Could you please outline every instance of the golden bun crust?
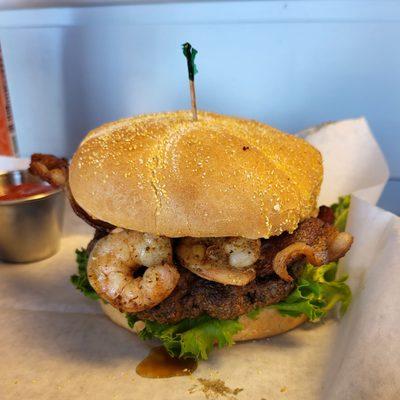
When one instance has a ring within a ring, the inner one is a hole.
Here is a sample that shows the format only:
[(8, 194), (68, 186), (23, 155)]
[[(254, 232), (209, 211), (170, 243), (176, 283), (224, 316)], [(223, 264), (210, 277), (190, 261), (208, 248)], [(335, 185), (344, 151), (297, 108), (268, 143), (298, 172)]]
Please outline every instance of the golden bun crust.
[[(234, 336), (234, 341), (242, 341), (266, 338), (286, 332), (298, 326), (307, 320), (306, 316), (295, 317), (283, 316), (276, 310), (272, 309), (263, 309), (257, 317), (256, 319), (251, 319), (246, 316), (239, 317), (239, 322), (243, 325), (243, 329)], [(100, 300), (99, 302), (104, 313), (116, 324), (135, 333), (134, 329), (129, 327), (124, 314), (110, 305)]]
[(104, 125), (90, 132), (79, 147), (72, 160), (69, 172), (69, 181), (72, 193), (78, 204), (93, 217), (123, 228), (172, 237), (192, 236), (199, 237), (240, 236), (250, 238), (270, 237), (286, 231), (293, 232), (300, 221), (314, 214), (323, 174), (321, 156), (318, 151), (302, 139), (281, 132), (274, 128), (259, 122), (199, 111), (199, 121), (193, 122), (189, 111), (178, 112), (151, 114), (121, 120)]

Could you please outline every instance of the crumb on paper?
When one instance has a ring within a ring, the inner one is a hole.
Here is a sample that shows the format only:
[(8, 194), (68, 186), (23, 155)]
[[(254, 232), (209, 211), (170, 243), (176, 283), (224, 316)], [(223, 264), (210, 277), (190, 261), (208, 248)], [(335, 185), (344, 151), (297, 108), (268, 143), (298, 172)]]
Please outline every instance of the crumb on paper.
[(217, 370), (210, 370), (210, 372), (209, 377), (212, 378), (217, 378), (219, 375), (219, 371)]
[(287, 387), (286, 386), (282, 386), (284, 387), (281, 387), (280, 392), (283, 393), (287, 391)]
[(219, 398), (224, 397), (233, 400), (237, 399), (236, 395), (243, 391), (243, 388), (237, 388), (233, 389), (226, 386), (225, 382), (220, 379), (214, 379), (196, 378), (199, 383), (198, 385), (194, 385), (187, 391), (191, 394), (200, 391), (204, 394), (206, 399), (211, 400), (215, 400)]

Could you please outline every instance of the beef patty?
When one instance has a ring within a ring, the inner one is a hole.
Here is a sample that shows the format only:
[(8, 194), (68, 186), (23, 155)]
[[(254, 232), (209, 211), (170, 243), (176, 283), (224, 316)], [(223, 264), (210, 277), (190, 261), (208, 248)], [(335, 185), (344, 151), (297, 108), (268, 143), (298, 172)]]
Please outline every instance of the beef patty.
[[(170, 296), (152, 309), (143, 311), (137, 314), (137, 318), (166, 323), (175, 323), (186, 318), (194, 318), (204, 314), (219, 319), (234, 319), (249, 312), (255, 308), (277, 303), (287, 297), (293, 289), (296, 284), (286, 282), (276, 276), (258, 277), (247, 285), (241, 286), (225, 285), (204, 279), (183, 268), (180, 268), (180, 279), (177, 286)], [(298, 276), (301, 272), (303, 263), (298, 263), (291, 271), (293, 276)]]

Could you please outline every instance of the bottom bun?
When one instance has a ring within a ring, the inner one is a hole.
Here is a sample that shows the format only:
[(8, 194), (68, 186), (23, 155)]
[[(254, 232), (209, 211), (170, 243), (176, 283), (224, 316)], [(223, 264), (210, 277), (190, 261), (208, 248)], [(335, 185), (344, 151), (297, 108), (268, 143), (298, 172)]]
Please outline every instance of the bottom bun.
[(307, 317), (304, 315), (297, 317), (282, 316), (277, 310), (269, 308), (263, 308), (256, 318), (252, 319), (244, 315), (238, 318), (243, 327), (243, 329), (234, 336), (234, 341), (241, 341), (266, 338), (286, 332), (295, 328), (306, 321)]
[[(239, 318), (239, 322), (243, 325), (243, 329), (234, 336), (234, 341), (241, 341), (266, 338), (286, 332), (295, 328), (307, 320), (307, 316), (303, 315), (296, 317), (283, 316), (276, 310), (274, 309), (264, 308), (254, 320), (244, 315)], [(129, 327), (125, 315), (111, 305), (100, 300), (99, 302), (105, 314), (116, 324), (135, 333), (135, 329)], [(140, 326), (140, 322), (136, 324)]]

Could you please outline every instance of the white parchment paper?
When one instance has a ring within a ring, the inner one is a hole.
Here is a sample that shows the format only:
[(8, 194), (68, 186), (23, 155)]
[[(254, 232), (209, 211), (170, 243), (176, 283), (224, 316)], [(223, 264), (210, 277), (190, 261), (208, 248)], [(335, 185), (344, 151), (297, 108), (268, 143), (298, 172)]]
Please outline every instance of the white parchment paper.
[[(376, 202), (388, 177), (388, 170), (384, 159), (365, 121), (358, 119), (329, 124), (301, 133), (324, 154), (325, 180), (321, 195), (321, 203), (330, 204), (340, 195), (354, 193), (347, 229), (355, 236), (354, 245), (341, 266), (351, 277), (349, 281), (354, 293), (354, 300), (346, 316), (341, 321), (331, 317), (323, 323), (307, 324), (289, 333), (270, 339), (239, 344), (213, 353), (209, 361), (203, 362), (192, 376), (157, 380), (143, 379), (135, 374), (135, 366), (148, 352), (151, 343), (143, 342), (130, 333), (116, 326), (103, 315), (96, 303), (83, 297), (69, 282), (69, 276), (75, 272), (74, 249), (86, 245), (92, 231), (68, 211), (61, 251), (53, 257), (38, 263), (21, 265), (0, 264), (0, 399), (190, 399), (223, 399), (350, 399), (400, 399), (400, 276), (399, 271), (400, 249), (400, 218), (372, 205)], [(222, 396), (210, 391), (205, 393), (199, 378), (210, 380), (221, 379), (228, 388), (244, 390)], [(0, 159), (0, 170), (14, 168), (13, 160)], [(19, 168), (24, 161), (18, 160)]]

